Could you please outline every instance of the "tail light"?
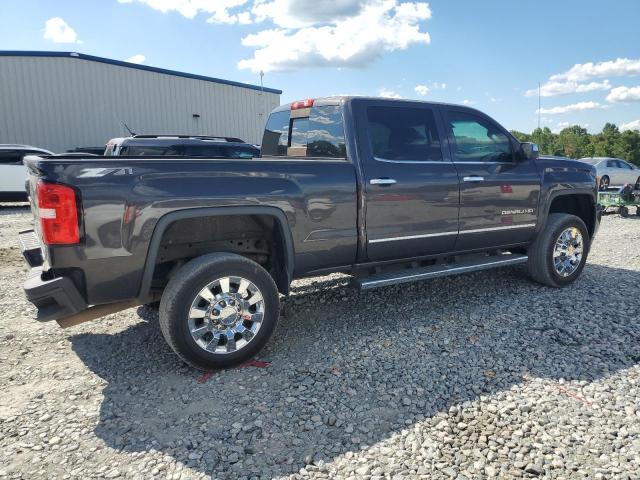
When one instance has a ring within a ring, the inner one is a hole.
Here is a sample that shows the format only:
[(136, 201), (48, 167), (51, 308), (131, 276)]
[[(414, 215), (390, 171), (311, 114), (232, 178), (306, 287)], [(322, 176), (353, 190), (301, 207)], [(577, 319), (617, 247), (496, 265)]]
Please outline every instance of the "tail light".
[(75, 191), (70, 187), (63, 185), (49, 183), (39, 182), (37, 186), (37, 194), (38, 216), (40, 221), (41, 233), (45, 244), (50, 245), (55, 245), (74, 244), (79, 242), (79, 230), (76, 198)]
[(307, 100), (297, 101), (292, 103), (291, 106), (291, 110), (301, 109), (308, 108), (312, 107), (314, 104), (314, 99), (305, 99)]

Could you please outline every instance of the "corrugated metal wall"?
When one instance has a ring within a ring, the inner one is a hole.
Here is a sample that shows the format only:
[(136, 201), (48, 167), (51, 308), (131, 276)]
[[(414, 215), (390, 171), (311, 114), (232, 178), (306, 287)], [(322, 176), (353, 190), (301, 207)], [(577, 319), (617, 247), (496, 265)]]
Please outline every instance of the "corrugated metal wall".
[(124, 67), (77, 58), (0, 56), (0, 143), (18, 143), (36, 146), (59, 152), (80, 146), (102, 146), (110, 138), (128, 135), (121, 122), (125, 123), (137, 133), (155, 133), (203, 134), (239, 137), (251, 143), (260, 143), (265, 122), (269, 112), (279, 104), (280, 98), (278, 94), (245, 88)]

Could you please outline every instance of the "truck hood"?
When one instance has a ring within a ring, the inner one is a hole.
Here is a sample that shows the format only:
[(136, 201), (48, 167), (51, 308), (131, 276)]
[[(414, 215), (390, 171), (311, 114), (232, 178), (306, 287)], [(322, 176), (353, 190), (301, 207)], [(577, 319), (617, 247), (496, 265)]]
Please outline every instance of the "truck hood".
[(596, 169), (593, 165), (577, 160), (568, 159), (564, 157), (545, 156), (541, 156), (537, 159), (537, 163), (544, 169), (550, 168), (551, 169), (570, 169), (576, 171), (591, 172), (595, 177), (596, 173)]

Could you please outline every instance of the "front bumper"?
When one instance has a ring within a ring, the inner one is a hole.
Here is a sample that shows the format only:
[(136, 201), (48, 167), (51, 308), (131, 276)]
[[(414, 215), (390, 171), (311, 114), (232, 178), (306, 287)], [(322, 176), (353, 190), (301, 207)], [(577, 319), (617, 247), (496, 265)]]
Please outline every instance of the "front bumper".
[(56, 277), (50, 272), (44, 272), (42, 265), (42, 256), (38, 238), (33, 229), (18, 233), (22, 252), (25, 259), (31, 268), (24, 283), (24, 289), (26, 297), (37, 309), (36, 320), (42, 321), (58, 320), (75, 314), (87, 309), (88, 305), (70, 278), (64, 277)]
[(594, 220), (594, 224), (593, 231), (591, 235), (591, 239), (593, 239), (596, 235), (599, 229), (604, 210), (604, 208), (601, 204), (597, 203), (595, 205)]

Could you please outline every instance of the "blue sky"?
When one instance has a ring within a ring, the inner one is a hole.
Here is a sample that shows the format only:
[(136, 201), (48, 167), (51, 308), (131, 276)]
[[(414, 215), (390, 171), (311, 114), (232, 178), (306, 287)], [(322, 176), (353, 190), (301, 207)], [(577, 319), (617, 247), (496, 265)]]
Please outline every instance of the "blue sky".
[(490, 114), (507, 127), (530, 132), (537, 124), (538, 95), (526, 96), (526, 92), (543, 83), (542, 124), (556, 131), (569, 124), (579, 124), (598, 132), (606, 121), (640, 130), (640, 0), (521, 0), (434, 0), (428, 3), (408, 0), (50, 0), (1, 0), (0, 31), (4, 32), (0, 49), (74, 51), (121, 60), (134, 59), (148, 65), (258, 84), (260, 70), (265, 70), (264, 85), (284, 90), (282, 101), (337, 94), (383, 95), (470, 104)]

